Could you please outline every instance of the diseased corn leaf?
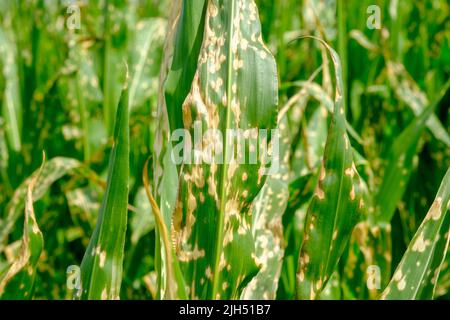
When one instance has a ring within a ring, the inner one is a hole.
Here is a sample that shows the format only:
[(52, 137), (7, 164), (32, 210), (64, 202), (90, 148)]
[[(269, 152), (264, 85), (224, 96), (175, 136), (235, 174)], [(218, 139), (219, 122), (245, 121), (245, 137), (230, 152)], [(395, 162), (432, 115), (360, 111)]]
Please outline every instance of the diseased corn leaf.
[(450, 87), (450, 81), (447, 83), (434, 103), (431, 104), (417, 117), (403, 131), (398, 138), (396, 138), (388, 154), (386, 166), (383, 179), (375, 199), (377, 207), (375, 220), (380, 223), (389, 223), (395, 211), (397, 204), (402, 198), (411, 174), (413, 166), (413, 161), (417, 151), (419, 140), (428, 122), (436, 107), (444, 97)]
[[(42, 198), (53, 183), (68, 174), (72, 174), (79, 171), (85, 171), (83, 164), (76, 160), (69, 158), (57, 157), (48, 161), (37, 179), (36, 185), (33, 192), (33, 199), (36, 201)], [(6, 209), (7, 215), (3, 222), (2, 228), (0, 230), (0, 251), (2, 251), (4, 242), (12, 230), (18, 218), (20, 217), (25, 206), (27, 192), (29, 183), (33, 178), (31, 177), (22, 183), (16, 190)]]
[(335, 68), (336, 82), (335, 104), (326, 144), (325, 151), (319, 177), (314, 196), (309, 206), (305, 224), (305, 233), (299, 256), (299, 260), (297, 276), (297, 298), (302, 299), (317, 299), (333, 273), (353, 230), (356, 223), (365, 209), (364, 198), (365, 186), (356, 169), (353, 159), (353, 151), (347, 133), (344, 112), (342, 72), (339, 57), (333, 49), (324, 43), (330, 53)]
[[(426, 109), (429, 104), (429, 102), (425, 94), (420, 89), (408, 73), (404, 66), (402, 64), (388, 61), (387, 65), (387, 74), (394, 90), (399, 99), (411, 108), (414, 114), (418, 116)], [(447, 131), (443, 126), (438, 117), (434, 113), (427, 120), (426, 125), (432, 134), (440, 141), (450, 148), (450, 137)]]
[(197, 71), (197, 65), (204, 35), (205, 23), (205, 13), (208, 1), (204, 0), (182, 0), (181, 4), (179, 21), (176, 26), (176, 33), (174, 36), (174, 48), (171, 66), (165, 84), (165, 100), (169, 119), (170, 129), (173, 130), (184, 127), (182, 114), (180, 110), (183, 103), (190, 91), (192, 82)]
[(450, 168), (444, 177), (436, 197), (425, 218), (408, 247), (389, 284), (380, 298), (388, 300), (400, 300), (433, 299), (437, 282), (448, 250), (450, 239), (450, 217), (447, 212), (450, 208)]
[(127, 219), (129, 183), (129, 103), (128, 86), (123, 91), (117, 111), (113, 146), (110, 157), (107, 187), (94, 231), (81, 264), (81, 283), (82, 289), (79, 298), (83, 299), (104, 300), (119, 299), (120, 288), (122, 279), (123, 260)]
[(6, 135), (11, 149), (18, 153), (21, 149), (22, 111), (22, 106), (20, 92), (19, 73), (17, 61), (17, 51), (13, 42), (9, 40), (7, 35), (4, 30), (0, 26), (0, 59), (2, 59), (2, 63), (0, 64), (3, 68), (2, 72), (5, 80), (5, 88), (3, 92), (3, 97), (2, 114), (5, 121)]
[(391, 274), (391, 268), (390, 268), (392, 257), (390, 225), (380, 227), (376, 226), (371, 228), (366, 220), (357, 224), (350, 239), (348, 252), (345, 257), (344, 271), (341, 280), (343, 283), (344, 299), (377, 299), (380, 293), (380, 289), (384, 288), (388, 284)]
[[(164, 46), (164, 52), (159, 79), (159, 89), (157, 115), (157, 127), (155, 136), (153, 176), (154, 180), (155, 200), (160, 211), (167, 230), (171, 228), (172, 213), (175, 206), (177, 193), (173, 190), (177, 190), (178, 182), (178, 174), (176, 165), (171, 159), (172, 148), (170, 140), (169, 124), (165, 94), (165, 87), (174, 52), (174, 45), (182, 2), (181, 0), (176, 0), (172, 2), (171, 11), (168, 23), (168, 29)], [(167, 296), (165, 287), (168, 282), (166, 278), (166, 273), (167, 267), (165, 259), (165, 249), (163, 235), (158, 224), (156, 224), (155, 255), (155, 268), (157, 272), (157, 298)]]
[(290, 147), (289, 142), (287, 122), (285, 118), (284, 121), (279, 125), (282, 137), (280, 149), (280, 167), (277, 173), (267, 179), (266, 183), (259, 194), (254, 201), (253, 208), (253, 226), (252, 231), (255, 242), (255, 251), (257, 263), (261, 268), (257, 275), (251, 280), (242, 293), (241, 298), (248, 300), (274, 300), (276, 296), (284, 252), (282, 218), (288, 204), (289, 194), (288, 180), (289, 176), (289, 171), (288, 164)]
[(445, 295), (450, 289), (450, 247), (449, 247), (446, 254), (446, 258), (441, 268), (441, 272), (436, 287), (434, 298), (437, 299)]
[(331, 276), (330, 279), (320, 294), (318, 295), (317, 300), (339, 300), (341, 299), (340, 278), (339, 274), (336, 270)]
[[(205, 30), (197, 68), (190, 91), (183, 105), (178, 105), (175, 112), (182, 112), (184, 127), (193, 138), (199, 126), (213, 134), (205, 134), (195, 147), (203, 146), (203, 151), (197, 152), (201, 161), (188, 163), (185, 159), (180, 171), (180, 184), (177, 206), (173, 219), (173, 229), (177, 250), (177, 254), (186, 283), (190, 287), (189, 297), (203, 299), (239, 298), (242, 289), (258, 270), (254, 258), (254, 241), (251, 231), (252, 219), (251, 215), (252, 203), (264, 184), (266, 167), (267, 156), (260, 147), (255, 164), (240, 160), (248, 154), (250, 148), (246, 143), (245, 150), (235, 150), (236, 140), (226, 131), (232, 129), (256, 133), (256, 141), (251, 142), (256, 151), (258, 138), (268, 145), (271, 139), (271, 132), (265, 137), (258, 136), (258, 129), (270, 130), (276, 128), (278, 98), (277, 89), (278, 85), (275, 61), (272, 55), (262, 42), (257, 8), (253, 0), (211, 0), (208, 4), (205, 14)], [(224, 140), (220, 147), (216, 148), (217, 131)]]
[(36, 273), (36, 266), (41, 255), (44, 245), (43, 237), (36, 220), (33, 205), (33, 189), (36, 184), (44, 166), (45, 157), (43, 163), (36, 175), (29, 181), (25, 204), (25, 215), (23, 233), (20, 250), (16, 258), (10, 266), (4, 273), (0, 273), (0, 299), (4, 299), (9, 300), (32, 299), (33, 295), (33, 290)]

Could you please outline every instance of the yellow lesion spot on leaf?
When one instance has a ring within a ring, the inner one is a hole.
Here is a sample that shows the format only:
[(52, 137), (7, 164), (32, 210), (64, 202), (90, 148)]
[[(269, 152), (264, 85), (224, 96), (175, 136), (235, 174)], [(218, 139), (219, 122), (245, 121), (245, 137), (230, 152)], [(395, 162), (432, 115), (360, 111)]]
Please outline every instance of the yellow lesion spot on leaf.
[(353, 183), (350, 191), (350, 198), (352, 201), (355, 200), (355, 187)]
[(427, 240), (424, 239), (424, 235), (423, 231), (422, 231), (417, 238), (414, 243), (412, 249), (412, 251), (421, 253), (425, 251), (428, 245), (429, 246), (431, 244), (430, 240), (427, 239)]
[(99, 255), (99, 264), (100, 268), (103, 268), (105, 266), (106, 256), (106, 251), (102, 251)]

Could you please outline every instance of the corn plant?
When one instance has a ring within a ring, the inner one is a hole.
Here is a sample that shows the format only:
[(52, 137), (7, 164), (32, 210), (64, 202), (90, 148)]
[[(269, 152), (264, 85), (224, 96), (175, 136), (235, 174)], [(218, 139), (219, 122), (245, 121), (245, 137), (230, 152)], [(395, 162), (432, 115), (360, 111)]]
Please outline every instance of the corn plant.
[(450, 295), (450, 168), (449, 58), (448, 3), (442, 0), (402, 3), (397, 1), (285, 0), (238, 0), (86, 1), (0, 0), (0, 299), (78, 299), (101, 300), (126, 299), (297, 299), (301, 300), (380, 299), (448, 299)]

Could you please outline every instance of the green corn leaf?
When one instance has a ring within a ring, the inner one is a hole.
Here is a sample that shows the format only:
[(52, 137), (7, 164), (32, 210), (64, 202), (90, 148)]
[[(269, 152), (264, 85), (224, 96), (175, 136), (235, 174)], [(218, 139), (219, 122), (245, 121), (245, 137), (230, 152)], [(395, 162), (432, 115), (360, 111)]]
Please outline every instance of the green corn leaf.
[(15, 152), (19, 152), (21, 148), (22, 113), (22, 109), (19, 78), (19, 72), (17, 62), (17, 51), (14, 45), (7, 37), (7, 35), (0, 26), (0, 59), (2, 59), (3, 75), (6, 82), (5, 88), (3, 92), (3, 99), (2, 114), (6, 123), (6, 134), (10, 146)]
[(20, 251), (10, 267), (4, 273), (0, 273), (0, 299), (32, 299), (34, 283), (36, 275), (36, 266), (41, 255), (44, 245), (43, 237), (36, 220), (33, 205), (33, 189), (36, 184), (44, 166), (45, 158), (43, 164), (35, 176), (29, 181), (25, 204), (25, 211), (24, 228)]
[(124, 249), (127, 224), (127, 215), (129, 184), (129, 104), (128, 86), (123, 91), (117, 112), (113, 148), (110, 156), (107, 186), (95, 229), (92, 236), (81, 265), (81, 294), (79, 298), (83, 299), (104, 300), (119, 299), (122, 276)]
[(144, 188), (140, 188), (136, 195), (134, 202), (135, 211), (132, 214), (130, 221), (130, 226), (132, 231), (131, 236), (131, 240), (133, 244), (137, 244), (140, 239), (149, 232), (155, 228), (155, 222), (154, 215), (149, 213), (152, 209), (147, 196)]
[(417, 147), (421, 136), (428, 122), (436, 107), (444, 97), (450, 87), (450, 80), (444, 87), (439, 97), (422, 112), (420, 116), (416, 117), (407, 127), (394, 142), (388, 154), (386, 167), (381, 185), (375, 199), (378, 207), (376, 212), (377, 216), (375, 218), (378, 223), (387, 223), (391, 220), (397, 205), (403, 196), (412, 171), (414, 158), (417, 152)]
[(433, 299), (437, 282), (448, 250), (450, 238), (450, 217), (447, 212), (450, 208), (450, 168), (444, 178), (434, 201), (421, 225), (418, 229), (395, 272), (389, 284), (381, 296), (382, 299), (393, 300), (402, 300)]
[[(190, 91), (183, 105), (179, 105), (176, 112), (182, 112), (184, 128), (194, 137), (198, 123), (205, 129), (219, 130), (224, 140), (222, 153), (216, 150), (215, 156), (221, 157), (221, 163), (214, 157), (210, 163), (190, 164), (185, 161), (181, 168), (179, 194), (173, 222), (177, 254), (186, 283), (190, 288), (189, 297), (202, 299), (239, 298), (242, 289), (258, 270), (254, 257), (254, 244), (251, 228), (252, 222), (251, 211), (252, 203), (265, 182), (264, 169), (261, 158), (254, 164), (238, 164), (233, 142), (227, 135), (227, 129), (245, 130), (274, 129), (277, 121), (278, 85), (275, 61), (272, 55), (262, 42), (257, 8), (253, 0), (211, 0), (208, 4), (205, 14), (205, 29), (197, 68)], [(203, 149), (212, 148), (214, 141), (203, 136)], [(267, 143), (271, 138), (269, 133)]]
[[(52, 184), (67, 174), (71, 174), (82, 171), (87, 171), (83, 168), (83, 164), (76, 160), (69, 158), (57, 157), (48, 161), (42, 171), (39, 175), (33, 193), (33, 199), (36, 201), (42, 198), (48, 190)], [(12, 230), (16, 222), (22, 214), (25, 206), (27, 192), (29, 183), (37, 173), (34, 173), (32, 177), (23, 182), (16, 190), (12, 198), (9, 202), (6, 209), (7, 213), (0, 230), (0, 253), (3, 249), (3, 244)]]
[(360, 178), (353, 161), (353, 151), (347, 134), (342, 95), (343, 91), (342, 72), (339, 58), (336, 52), (325, 43), (324, 44), (330, 53), (334, 64), (336, 77), (336, 99), (321, 169), (314, 196), (309, 206), (305, 226), (305, 233), (299, 256), (299, 261), (297, 277), (297, 295), (299, 299), (317, 299), (333, 273), (347, 243), (354, 227), (365, 207), (364, 200), (365, 185)]

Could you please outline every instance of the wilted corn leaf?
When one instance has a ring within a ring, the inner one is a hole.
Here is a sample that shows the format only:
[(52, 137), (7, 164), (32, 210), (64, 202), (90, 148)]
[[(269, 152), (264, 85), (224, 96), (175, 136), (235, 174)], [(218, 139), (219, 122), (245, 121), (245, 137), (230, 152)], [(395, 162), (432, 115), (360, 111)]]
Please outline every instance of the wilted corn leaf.
[[(38, 177), (33, 194), (33, 199), (36, 201), (43, 197), (52, 184), (64, 176), (79, 171), (83, 168), (83, 164), (74, 159), (58, 157), (52, 159), (47, 162), (41, 173)], [(16, 221), (20, 217), (25, 206), (27, 192), (29, 183), (34, 178), (29, 178), (17, 188), (12, 198), (8, 204), (6, 210), (7, 214), (0, 231), (0, 251), (2, 251), (4, 242), (10, 233)], [(33, 175), (37, 175), (36, 171)]]
[(381, 223), (389, 223), (395, 211), (397, 205), (403, 196), (412, 171), (414, 158), (417, 152), (417, 148), (419, 140), (427, 124), (435, 109), (447, 92), (450, 85), (449, 81), (443, 89), (441, 93), (434, 103), (430, 104), (420, 115), (413, 120), (394, 142), (388, 154), (386, 167), (382, 183), (376, 196), (377, 213), (376, 220)]
[[(182, 112), (184, 127), (193, 138), (198, 123), (205, 129), (213, 129), (219, 131), (224, 140), (221, 151), (214, 148), (216, 141), (205, 134), (201, 142), (203, 150), (213, 150), (212, 158), (208, 158), (204, 151), (202, 164), (184, 163), (181, 169), (179, 195), (173, 223), (178, 257), (187, 284), (190, 288), (189, 297), (194, 298), (239, 298), (242, 288), (258, 270), (254, 258), (254, 242), (251, 231), (252, 220), (251, 213), (252, 202), (265, 183), (263, 155), (258, 154), (257, 164), (239, 164), (234, 147), (235, 142), (231, 141), (226, 129), (247, 130), (274, 129), (276, 125), (278, 97), (277, 90), (277, 74), (274, 58), (262, 42), (257, 8), (253, 0), (213, 0), (208, 2), (205, 18), (205, 30), (197, 68), (190, 91), (183, 105), (178, 105), (175, 112)], [(239, 157), (244, 156), (242, 150), (237, 152)], [(271, 138), (269, 133), (266, 140), (267, 145)], [(217, 154), (224, 161), (217, 161)], [(246, 155), (250, 147), (245, 146)]]
[(113, 147), (110, 157), (107, 187), (99, 214), (96, 226), (85, 254), (81, 266), (81, 299), (107, 300), (119, 299), (120, 288), (122, 279), (123, 260), (127, 219), (129, 183), (129, 104), (128, 87), (123, 90), (117, 112)]
[(364, 200), (365, 185), (360, 178), (353, 161), (353, 151), (347, 133), (344, 112), (342, 72), (339, 57), (334, 50), (324, 43), (330, 53), (335, 68), (336, 82), (335, 104), (319, 177), (319, 181), (316, 187), (315, 194), (310, 204), (306, 219), (304, 240), (300, 251), (297, 278), (297, 295), (299, 299), (316, 299), (326, 285), (333, 272), (348, 241), (354, 227), (365, 207)]
[(405, 254), (395, 272), (391, 281), (383, 293), (381, 298), (389, 300), (402, 300), (433, 299), (437, 282), (448, 250), (450, 239), (450, 217), (447, 212), (450, 208), (450, 168), (444, 178), (435, 199), (424, 220), (418, 229)]
[(45, 162), (45, 158), (43, 163), (37, 174), (31, 179), (28, 185), (25, 206), (25, 214), (23, 234), (20, 250), (17, 257), (9, 268), (4, 273), (0, 273), (0, 299), (32, 299), (33, 290), (36, 273), (36, 267), (44, 246), (43, 236), (36, 221), (33, 205), (33, 189), (37, 182), (39, 176), (42, 171)]
[(17, 55), (15, 44), (9, 40), (4, 30), (0, 26), (0, 56), (3, 75), (6, 83), (3, 93), (3, 99), (2, 114), (5, 120), (6, 133), (10, 147), (14, 151), (19, 152), (21, 148), (22, 113), (22, 108), (20, 91), (19, 74), (18, 66), (16, 61)]

